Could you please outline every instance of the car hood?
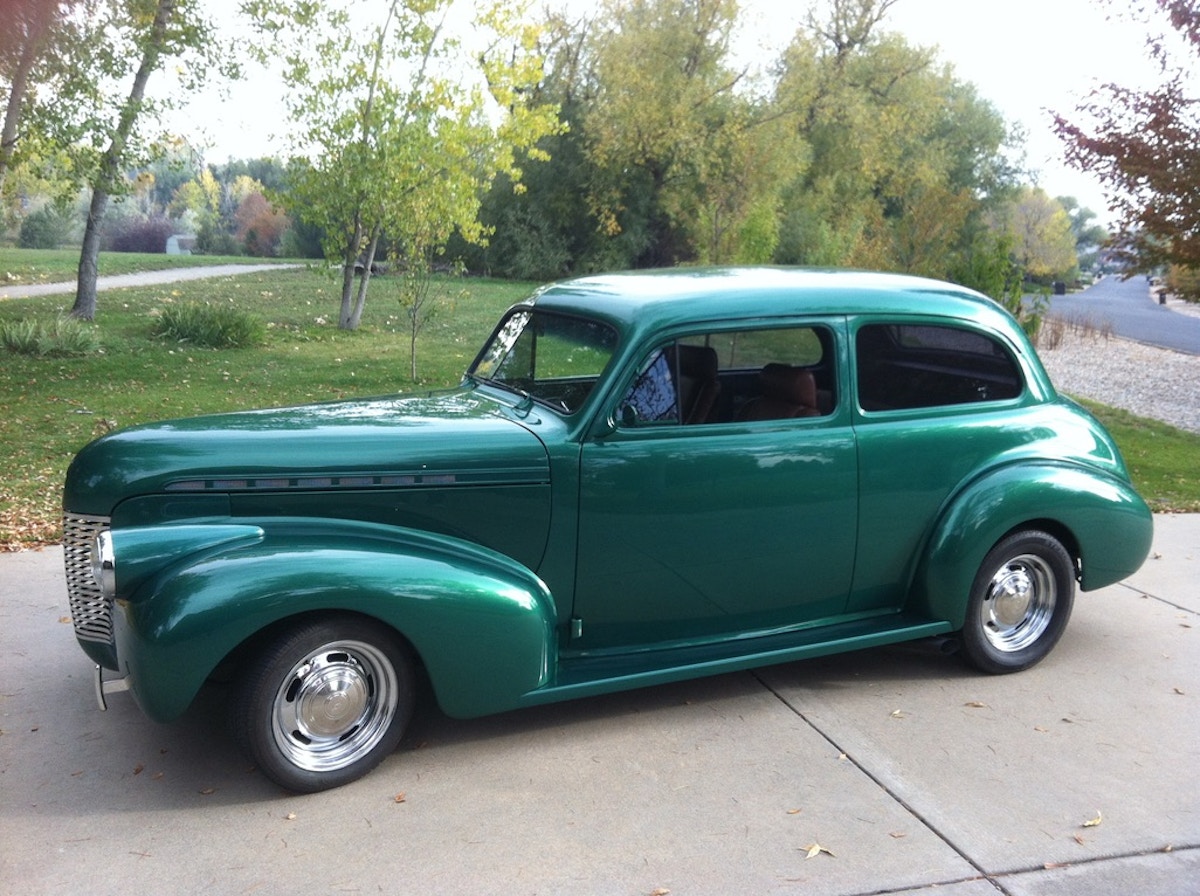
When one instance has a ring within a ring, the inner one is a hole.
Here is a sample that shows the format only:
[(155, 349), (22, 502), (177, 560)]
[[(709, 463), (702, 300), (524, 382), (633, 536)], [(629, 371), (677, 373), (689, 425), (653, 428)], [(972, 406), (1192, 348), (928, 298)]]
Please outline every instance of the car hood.
[(527, 428), (504, 414), (499, 404), (477, 391), (465, 389), (422, 397), (390, 397), (211, 415), (136, 426), (97, 439), (78, 453), (67, 474), (63, 505), (71, 513), (105, 515), (126, 498), (166, 492), (231, 492), (278, 489), (431, 486), (444, 484), (548, 482), (548, 457), (542, 442)]

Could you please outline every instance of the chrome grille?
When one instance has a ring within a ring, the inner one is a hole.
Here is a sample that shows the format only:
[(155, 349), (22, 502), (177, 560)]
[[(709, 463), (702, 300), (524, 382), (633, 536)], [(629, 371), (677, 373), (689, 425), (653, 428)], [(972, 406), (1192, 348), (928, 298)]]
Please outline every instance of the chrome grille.
[(70, 609), (76, 635), (81, 640), (110, 644), (113, 642), (112, 605), (103, 595), (92, 574), (92, 554), (94, 537), (109, 527), (110, 520), (106, 517), (64, 514), (63, 523), (63, 540), (65, 569)]

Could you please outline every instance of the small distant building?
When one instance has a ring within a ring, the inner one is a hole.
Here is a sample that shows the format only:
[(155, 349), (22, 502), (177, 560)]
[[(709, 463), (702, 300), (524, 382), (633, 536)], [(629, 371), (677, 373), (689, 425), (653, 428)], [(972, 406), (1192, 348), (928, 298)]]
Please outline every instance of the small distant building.
[(165, 253), (168, 255), (192, 255), (196, 244), (197, 236), (189, 234), (174, 234), (167, 238)]

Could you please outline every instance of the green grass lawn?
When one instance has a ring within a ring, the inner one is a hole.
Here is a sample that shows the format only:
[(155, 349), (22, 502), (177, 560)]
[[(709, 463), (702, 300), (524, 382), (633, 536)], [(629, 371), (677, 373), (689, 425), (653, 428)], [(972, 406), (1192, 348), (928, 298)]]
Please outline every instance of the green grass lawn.
[[(504, 309), (529, 294), (534, 284), (477, 279), (440, 281), (439, 313), (424, 326), (418, 345), (419, 383), (410, 380), (407, 319), (398, 301), (398, 282), (386, 277), (374, 278), (361, 330), (342, 332), (336, 325), (341, 284), (331, 275), (308, 269), (290, 269), (155, 287), (110, 291), (99, 294), (96, 327), (103, 351), (79, 358), (37, 358), (0, 352), (0, 448), (6, 456), (6, 475), (0, 490), (0, 548), (51, 542), (59, 539), (61, 482), (68, 462), (81, 445), (112, 428), (153, 420), (218, 411), (444, 387), (456, 383)], [(1137, 487), (1157, 510), (1200, 511), (1200, 437), (1117, 411), (1092, 406), (1113, 432), (1132, 469)], [(207, 350), (155, 339), (150, 334), (153, 319), (169, 304), (190, 301), (227, 303), (258, 315), (267, 325), (266, 345), (253, 349)], [(0, 300), (0, 323), (32, 319), (50, 322), (70, 308), (73, 296)], [(9, 250), (0, 250), (0, 272), (16, 266)], [(113, 256), (104, 255), (100, 269), (114, 271)]]

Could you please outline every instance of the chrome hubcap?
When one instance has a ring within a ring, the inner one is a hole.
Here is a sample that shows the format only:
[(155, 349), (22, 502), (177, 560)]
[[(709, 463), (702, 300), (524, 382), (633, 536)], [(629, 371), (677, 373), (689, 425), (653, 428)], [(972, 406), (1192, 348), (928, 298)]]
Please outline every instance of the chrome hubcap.
[(981, 604), (981, 620), (984, 633), (993, 647), (1004, 652), (1018, 651), (1032, 644), (1046, 631), (1052, 617), (1057, 598), (1057, 587), (1053, 572), (1047, 563), (1037, 555), (1025, 554), (1013, 558), (998, 569), (990, 581), (985, 598)]
[(398, 685), (396, 673), (389, 659), (372, 645), (356, 641), (340, 641), (321, 646), (294, 665), (279, 687), (273, 704), (272, 719), (274, 737), (281, 750), (293, 764), (310, 771), (330, 771), (345, 767), (368, 753), (386, 733), (396, 712)]

